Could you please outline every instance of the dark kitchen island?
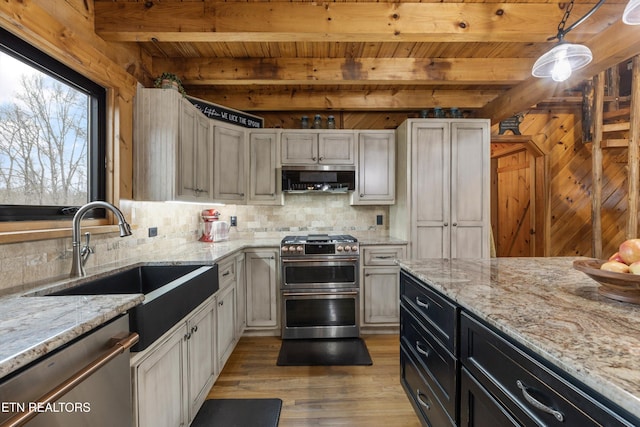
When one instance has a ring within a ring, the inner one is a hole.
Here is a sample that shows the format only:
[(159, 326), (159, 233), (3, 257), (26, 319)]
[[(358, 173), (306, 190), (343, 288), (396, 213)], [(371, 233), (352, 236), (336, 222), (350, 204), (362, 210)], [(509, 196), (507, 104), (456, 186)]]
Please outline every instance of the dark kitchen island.
[(401, 261), (401, 359), (403, 384), (419, 416), (441, 425), (478, 425), (479, 417), (490, 416), (494, 425), (535, 424), (557, 425), (640, 425), (640, 306), (609, 299), (598, 294), (598, 283), (572, 267), (573, 258), (496, 258), (483, 260), (439, 259)]

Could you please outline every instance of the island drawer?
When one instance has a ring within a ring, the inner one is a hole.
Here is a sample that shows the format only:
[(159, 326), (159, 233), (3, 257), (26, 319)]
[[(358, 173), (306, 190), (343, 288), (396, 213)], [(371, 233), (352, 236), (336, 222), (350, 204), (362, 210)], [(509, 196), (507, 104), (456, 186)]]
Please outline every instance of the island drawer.
[(400, 282), (401, 304), (410, 311), (414, 312), (422, 325), (435, 337), (443, 344), (443, 346), (455, 356), (457, 356), (456, 330), (458, 307), (450, 302), (443, 296), (424, 285), (419, 281), (401, 270)]
[(624, 419), (621, 413), (605, 405), (606, 400), (588, 389), (574, 380), (570, 380), (558, 372), (551, 369), (521, 347), (485, 325), (463, 311), (460, 322), (461, 331), (460, 360), (463, 365), (497, 400), (501, 401), (508, 411), (521, 425), (530, 426), (611, 426), (635, 426), (635, 422)]
[(474, 377), (463, 367), (461, 370), (460, 403), (460, 421), (459, 425), (463, 426), (484, 427), (516, 427), (520, 425), (499, 402), (480, 385)]
[(394, 260), (403, 258), (405, 249), (403, 246), (389, 246), (379, 245), (381, 246), (362, 247), (362, 257), (364, 266), (392, 266), (396, 265)]
[(436, 396), (416, 366), (416, 362), (412, 358), (403, 346), (401, 346), (400, 356), (401, 378), (401, 383), (414, 409), (421, 420), (422, 424), (431, 427), (443, 427), (456, 425), (450, 418), (443, 406), (439, 402)]
[(401, 345), (412, 357), (418, 370), (429, 385), (431, 389), (452, 419), (456, 420), (456, 389), (458, 362), (420, 323), (414, 314), (402, 307), (401, 312)]

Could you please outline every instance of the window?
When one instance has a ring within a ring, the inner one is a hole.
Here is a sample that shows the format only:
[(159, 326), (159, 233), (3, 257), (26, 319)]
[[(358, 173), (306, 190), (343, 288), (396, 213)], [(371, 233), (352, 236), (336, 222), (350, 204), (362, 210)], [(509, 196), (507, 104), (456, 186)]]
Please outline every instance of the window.
[[(105, 159), (106, 93), (105, 89), (0, 28), (0, 221), (69, 219), (77, 207), (93, 200), (104, 200), (106, 173)], [(94, 211), (95, 216), (105, 215)]]

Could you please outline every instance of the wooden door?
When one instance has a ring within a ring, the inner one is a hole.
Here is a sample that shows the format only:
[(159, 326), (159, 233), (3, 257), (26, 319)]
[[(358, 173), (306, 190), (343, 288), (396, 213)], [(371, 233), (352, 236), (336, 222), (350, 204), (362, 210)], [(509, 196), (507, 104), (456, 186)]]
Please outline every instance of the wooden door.
[(245, 255), (245, 269), (247, 285), (247, 328), (260, 327), (278, 328), (277, 306), (278, 296), (277, 292), (279, 288), (277, 280), (277, 249), (254, 252), (247, 252)]
[(188, 321), (187, 327), (188, 363), (189, 419), (193, 420), (206, 397), (215, 380), (216, 369), (215, 366), (215, 335), (214, 331), (215, 319), (214, 320), (215, 307), (212, 300)]
[(497, 256), (517, 256), (521, 257), (534, 256), (532, 234), (534, 228), (535, 197), (532, 197), (535, 171), (534, 165), (535, 158), (524, 148), (523, 150), (497, 158), (497, 163), (495, 183), (496, 187), (495, 192), (496, 196), (494, 222), (493, 224)]
[(318, 132), (311, 133), (295, 132), (282, 132), (281, 137), (281, 161), (282, 165), (295, 165), (316, 164), (318, 161)]
[(353, 204), (392, 204), (395, 200), (395, 142), (394, 133), (386, 131), (368, 131), (359, 134), (358, 145), (359, 160), (358, 169), (358, 182), (354, 197)]
[(320, 131), (318, 138), (318, 162), (324, 164), (355, 165), (355, 148), (354, 133), (337, 133), (330, 131)]
[(277, 197), (278, 188), (276, 179), (277, 155), (277, 132), (255, 132), (250, 134), (249, 143), (249, 160), (250, 164), (249, 171), (249, 203), (254, 204), (281, 204)]

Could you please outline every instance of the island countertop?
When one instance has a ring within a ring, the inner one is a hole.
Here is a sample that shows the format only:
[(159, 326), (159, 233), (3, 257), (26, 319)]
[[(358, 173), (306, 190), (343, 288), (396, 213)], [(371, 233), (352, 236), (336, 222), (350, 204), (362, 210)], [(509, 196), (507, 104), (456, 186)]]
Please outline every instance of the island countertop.
[(479, 260), (445, 259), (411, 260), (399, 260), (399, 266), (533, 352), (634, 415), (640, 417), (640, 306), (616, 301), (598, 294), (598, 283), (572, 267), (573, 258), (495, 258)]

